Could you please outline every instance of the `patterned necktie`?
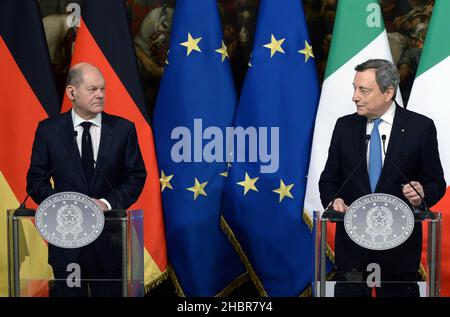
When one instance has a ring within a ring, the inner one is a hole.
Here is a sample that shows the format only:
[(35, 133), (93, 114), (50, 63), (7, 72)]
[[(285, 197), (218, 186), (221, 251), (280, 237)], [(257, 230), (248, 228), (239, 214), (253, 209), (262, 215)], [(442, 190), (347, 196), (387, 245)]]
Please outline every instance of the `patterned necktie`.
[(381, 173), (382, 167), (382, 162), (381, 143), (379, 131), (378, 126), (382, 121), (381, 117), (373, 121), (374, 125), (371, 135), (370, 141), (369, 164), (369, 169), (368, 167), (370, 183), (372, 192), (374, 192), (379, 178)]
[(83, 130), (81, 146), (82, 150), (81, 149), (82, 155), (82, 163), (85, 175), (89, 184), (94, 173), (94, 164), (93, 149), (91, 136), (89, 130), (93, 123), (85, 121), (81, 123)]

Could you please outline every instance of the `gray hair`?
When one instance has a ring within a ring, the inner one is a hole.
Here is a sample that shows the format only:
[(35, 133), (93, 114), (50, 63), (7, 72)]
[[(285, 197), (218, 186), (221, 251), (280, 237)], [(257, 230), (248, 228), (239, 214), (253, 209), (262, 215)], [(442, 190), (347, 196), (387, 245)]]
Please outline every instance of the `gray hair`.
[(103, 76), (102, 72), (95, 66), (91, 64), (85, 62), (81, 62), (71, 67), (69, 70), (66, 81), (66, 86), (71, 85), (77, 87), (79, 87), (80, 84), (84, 82), (83, 74), (83, 70), (86, 68), (93, 68), (95, 69)]
[(369, 69), (375, 69), (376, 81), (382, 93), (386, 92), (390, 87), (394, 87), (394, 94), (391, 100), (395, 99), (400, 80), (399, 74), (397, 69), (395, 65), (388, 60), (380, 59), (370, 59), (363, 63), (356, 66), (355, 69), (357, 72), (361, 72), (365, 71)]
[(71, 67), (67, 75), (66, 86), (71, 85), (77, 87), (83, 82), (82, 69), (81, 67)]

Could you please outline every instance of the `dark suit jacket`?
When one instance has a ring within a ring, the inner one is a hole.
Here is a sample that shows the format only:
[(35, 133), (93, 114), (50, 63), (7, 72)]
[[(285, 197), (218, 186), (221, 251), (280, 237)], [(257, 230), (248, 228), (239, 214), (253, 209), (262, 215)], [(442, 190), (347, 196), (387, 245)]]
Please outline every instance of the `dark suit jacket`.
[[(402, 192), (401, 185), (407, 183), (389, 161), (393, 161), (410, 181), (419, 181), (424, 189), (426, 203), (431, 206), (438, 202), (445, 193), (446, 185), (439, 156), (435, 125), (432, 120), (424, 116), (397, 106), (388, 147), (383, 167), (375, 192), (391, 194), (400, 198), (409, 204)], [(337, 198), (342, 198), (348, 206), (360, 197), (371, 193), (366, 158), (366, 129), (367, 119), (355, 113), (338, 119), (335, 126), (329, 150), (328, 159), (320, 178), (319, 185), (321, 200), (324, 207), (328, 205), (341, 185), (363, 157), (363, 162), (345, 186)], [(371, 254), (366, 250), (358, 246), (347, 237), (343, 226), (336, 226), (336, 243), (335, 250), (337, 266), (344, 270), (352, 269), (365, 270), (368, 261), (379, 261), (385, 274), (396, 274), (417, 271), (419, 265), (421, 250), (421, 227), (416, 225), (413, 233), (407, 241), (397, 248), (381, 252), (375, 252)]]
[[(80, 156), (75, 140), (71, 111), (49, 118), (39, 123), (35, 136), (30, 166), (27, 176), (27, 189), (28, 193), (37, 185), (50, 170), (59, 164), (52, 176), (54, 183), (54, 189), (51, 188), (49, 179), (42, 183), (31, 195), (34, 201), (39, 204), (52, 194), (65, 191), (73, 191), (82, 193), (97, 199), (104, 198), (115, 208), (127, 209), (137, 200), (143, 189), (146, 177), (146, 171), (138, 143), (136, 131), (133, 123), (125, 119), (102, 112), (102, 121), (101, 134), (95, 172), (89, 185), (84, 173)], [(49, 263), (56, 266), (63, 267), (77, 259), (80, 249), (62, 249), (49, 244)], [(97, 240), (107, 240), (103, 233)], [(107, 180), (108, 180), (113, 188), (112, 192)]]

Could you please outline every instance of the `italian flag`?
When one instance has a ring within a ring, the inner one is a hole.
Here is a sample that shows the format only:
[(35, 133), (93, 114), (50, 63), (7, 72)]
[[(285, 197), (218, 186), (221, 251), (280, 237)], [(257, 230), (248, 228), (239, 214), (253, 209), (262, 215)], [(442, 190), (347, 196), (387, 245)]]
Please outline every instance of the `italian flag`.
[[(450, 108), (448, 104), (449, 96), (450, 61), (450, 38), (447, 33), (450, 28), (450, 22), (448, 18), (450, 11), (450, 1), (446, 0), (437, 0), (435, 4), (419, 66), (408, 105), (408, 109), (418, 112), (427, 116), (433, 120), (436, 126), (441, 160), (443, 166), (445, 179), (448, 185), (450, 182), (450, 128), (449, 124), (450, 114)], [(436, 205), (432, 209), (436, 211), (441, 211), (443, 215), (442, 226), (442, 235), (441, 290), (441, 296), (450, 296), (450, 219), (447, 213), (450, 208), (450, 192), (448, 186), (447, 191), (443, 199)]]
[[(311, 222), (313, 211), (323, 211), (324, 209), (321, 203), (318, 184), (320, 175), (324, 168), (326, 162), (333, 129), (338, 118), (356, 112), (356, 105), (352, 102), (353, 88), (353, 83), (355, 72), (354, 68), (359, 64), (369, 59), (383, 59), (392, 60), (390, 49), (379, 3), (373, 0), (340, 0), (338, 4), (330, 51), (316, 119), (305, 200), (305, 215)], [(332, 249), (334, 249), (334, 241), (329, 241)], [(399, 104), (401, 99), (399, 91), (397, 97)], [(328, 237), (335, 237), (329, 231)]]
[[(320, 200), (318, 182), (326, 162), (332, 134), (336, 121), (339, 117), (356, 112), (356, 105), (352, 102), (353, 88), (353, 83), (355, 72), (354, 68), (359, 64), (369, 59), (383, 59), (392, 60), (390, 49), (379, 3), (373, 0), (340, 0), (338, 4), (330, 51), (316, 119), (305, 200), (305, 212), (311, 220), (313, 211), (320, 211), (324, 209)], [(401, 104), (399, 92), (396, 100)]]

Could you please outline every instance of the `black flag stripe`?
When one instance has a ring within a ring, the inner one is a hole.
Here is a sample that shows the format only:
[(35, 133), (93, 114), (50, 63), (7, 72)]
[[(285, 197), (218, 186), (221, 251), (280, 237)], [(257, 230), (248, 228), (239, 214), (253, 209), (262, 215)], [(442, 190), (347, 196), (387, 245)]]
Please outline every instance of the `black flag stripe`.
[[(45, 35), (37, 1), (29, 0), (25, 1), (11, 0), (0, 0), (0, 35), (6, 44), (22, 73), (43, 107), (49, 116), (59, 114), (60, 104), (52, 71), (49, 53), (45, 39)], [(34, 50), (30, 51), (31, 46)]]

